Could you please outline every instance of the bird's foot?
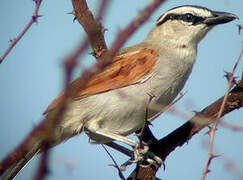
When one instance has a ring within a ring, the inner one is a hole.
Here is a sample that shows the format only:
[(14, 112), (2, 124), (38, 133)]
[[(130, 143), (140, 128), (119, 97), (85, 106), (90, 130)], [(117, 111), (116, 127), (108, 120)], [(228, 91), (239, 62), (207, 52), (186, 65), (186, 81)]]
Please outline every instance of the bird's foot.
[(145, 143), (139, 143), (134, 149), (134, 153), (132, 158), (121, 165), (120, 169), (121, 171), (125, 171), (127, 166), (128, 166), (134, 163), (138, 163), (139, 166), (145, 168), (152, 166), (150, 165), (155, 165), (159, 166), (164, 165), (163, 162), (163, 160), (159, 157), (157, 156), (153, 153), (149, 151), (149, 146)]

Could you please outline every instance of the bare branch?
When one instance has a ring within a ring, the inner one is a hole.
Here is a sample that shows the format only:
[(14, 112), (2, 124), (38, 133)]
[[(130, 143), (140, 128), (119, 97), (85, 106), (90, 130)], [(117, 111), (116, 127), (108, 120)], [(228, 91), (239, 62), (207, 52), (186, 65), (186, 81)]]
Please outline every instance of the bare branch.
[(108, 155), (112, 160), (114, 164), (110, 165), (114, 167), (118, 170), (119, 177), (123, 180), (125, 180), (125, 178), (120, 169), (118, 165), (113, 157), (109, 152), (106, 147), (102, 144), (102, 146)]
[(107, 7), (107, 4), (108, 0), (103, 0), (101, 1), (97, 20), (96, 21), (92, 13), (89, 9), (87, 5), (86, 0), (72, 0), (73, 8), (74, 8), (73, 12), (75, 16), (87, 34), (90, 43), (92, 47), (94, 56), (97, 58), (99, 58), (103, 52), (107, 50), (107, 48), (104, 37), (104, 29), (101, 23), (99, 22), (98, 22), (101, 18)]
[(113, 57), (116, 53), (122, 46), (125, 42), (125, 40), (129, 37), (144, 23), (145, 23), (152, 14), (159, 6), (165, 2), (167, 1), (165, 0), (153, 0), (145, 9), (141, 11), (139, 15), (129, 24), (127, 28), (121, 31), (118, 35), (119, 39), (118, 37), (113, 44), (112, 44), (110, 52), (110, 56)]
[(41, 180), (45, 178), (45, 177), (48, 173), (48, 163), (49, 151), (47, 150), (43, 152), (41, 157), (38, 169), (36, 172), (34, 179), (37, 180)]
[(175, 104), (183, 98), (186, 93), (180, 93), (180, 96), (173, 101), (173, 102), (161, 109), (161, 111), (160, 111), (150, 118), (149, 117), (148, 121), (151, 122), (159, 116), (166, 111)]
[(10, 41), (11, 42), (9, 46), (0, 59), (0, 65), (6, 57), (14, 47), (24, 35), (30, 28), (34, 23), (37, 23), (37, 19), (41, 16), (38, 14), (39, 10), (42, 0), (32, 0), (34, 1), (36, 5), (35, 4), (35, 9), (33, 14), (29, 22), (20, 34), (15, 38)]
[(207, 173), (208, 175), (209, 169), (210, 164), (214, 156), (213, 153), (213, 148), (215, 133), (216, 129), (218, 125), (223, 112), (223, 110), (224, 108), (231, 89), (235, 80), (234, 73), (236, 69), (243, 54), (243, 48), (233, 68), (232, 72), (226, 74), (226, 76), (228, 79), (228, 84), (225, 95), (223, 99), (222, 103), (220, 107), (220, 109), (213, 125), (209, 134), (210, 136), (210, 141), (209, 146), (208, 155), (205, 166), (204, 167), (203, 171), (202, 180), (205, 180)]

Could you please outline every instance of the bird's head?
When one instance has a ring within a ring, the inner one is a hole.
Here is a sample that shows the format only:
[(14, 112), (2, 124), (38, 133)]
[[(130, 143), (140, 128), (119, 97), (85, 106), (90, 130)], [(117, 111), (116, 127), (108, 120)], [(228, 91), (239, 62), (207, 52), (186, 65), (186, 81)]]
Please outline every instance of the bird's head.
[(207, 34), (207, 32), (217, 25), (226, 23), (239, 18), (235, 15), (230, 13), (213, 11), (203, 7), (197, 6), (185, 5), (187, 6), (182, 6), (171, 9), (167, 12), (158, 18), (156, 25), (149, 35), (147, 39), (151, 39), (151, 37), (156, 41), (160, 41), (165, 42), (162, 40), (169, 41), (175, 42), (188, 44), (197, 45), (202, 38)]

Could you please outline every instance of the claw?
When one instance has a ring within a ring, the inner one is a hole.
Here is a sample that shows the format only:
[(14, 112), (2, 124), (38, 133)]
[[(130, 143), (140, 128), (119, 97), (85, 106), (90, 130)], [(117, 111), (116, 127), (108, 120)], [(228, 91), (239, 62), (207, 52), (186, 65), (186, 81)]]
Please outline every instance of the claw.
[(152, 166), (150, 165), (159, 166), (157, 165), (161, 166), (162, 164), (165, 170), (165, 166), (163, 160), (159, 157), (150, 152), (148, 152), (147, 157), (145, 160), (148, 164), (147, 165), (141, 164), (140, 167), (146, 168)]
[[(142, 145), (137, 144), (137, 145), (134, 149), (134, 153), (132, 158), (120, 166), (120, 170), (123, 171), (125, 171), (127, 166), (132, 165), (134, 163), (138, 163), (140, 167), (146, 168), (152, 166), (150, 165), (159, 166), (163, 165), (164, 169), (165, 169), (164, 163), (162, 159), (154, 154), (155, 153), (149, 152), (149, 146), (143, 142)], [(143, 163), (146, 162), (146, 164)]]
[(134, 163), (142, 161), (145, 159), (147, 152), (148, 154), (149, 149), (148, 145), (144, 143), (140, 146), (141, 145), (137, 145), (134, 149), (134, 160), (131, 160), (131, 162), (135, 162)]

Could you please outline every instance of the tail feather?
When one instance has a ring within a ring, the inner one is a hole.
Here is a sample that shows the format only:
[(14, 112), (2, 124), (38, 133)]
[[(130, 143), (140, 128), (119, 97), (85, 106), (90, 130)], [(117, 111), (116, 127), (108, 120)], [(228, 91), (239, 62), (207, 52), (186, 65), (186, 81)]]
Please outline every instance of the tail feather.
[[(0, 162), (0, 179), (5, 180), (15, 179), (14, 178), (25, 166), (36, 154), (41, 153), (44, 147), (43, 147), (46, 142), (48, 142), (48, 148), (50, 148), (64, 141), (77, 134), (77, 132), (70, 131), (67, 127), (67, 129), (63, 129), (61, 126), (55, 127), (53, 121), (56, 119), (49, 116), (46, 117), (39, 125), (35, 127), (19, 146), (14, 150), (5, 158)], [(54, 130), (50, 131), (54, 126), (55, 128)]]
[(40, 152), (41, 147), (42, 143), (40, 142), (36, 142), (35, 144), (29, 151), (22, 159), (15, 163), (3, 174), (2, 179), (3, 180), (10, 180), (14, 179), (17, 175), (30, 161), (34, 156)]

